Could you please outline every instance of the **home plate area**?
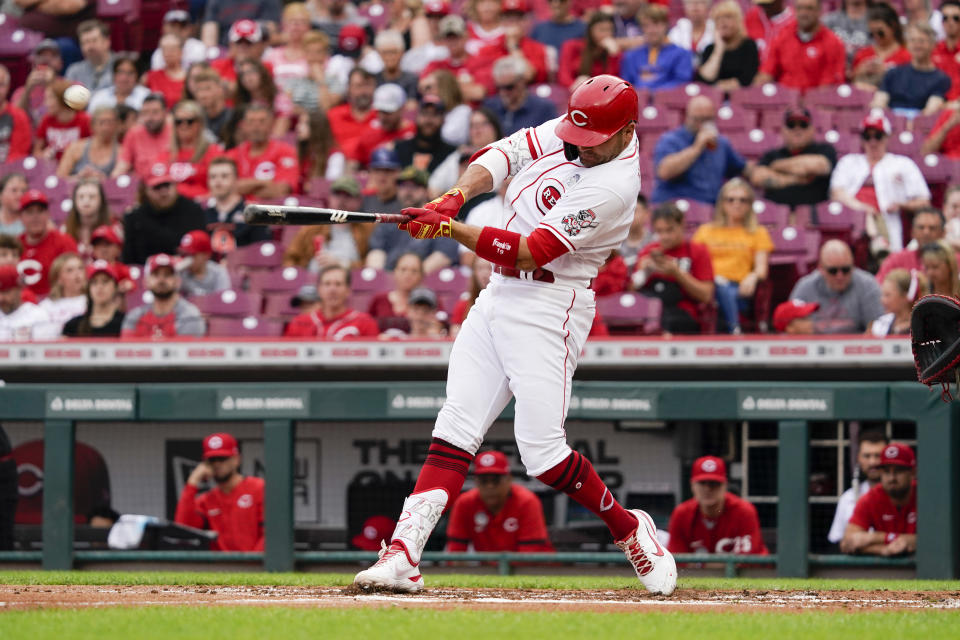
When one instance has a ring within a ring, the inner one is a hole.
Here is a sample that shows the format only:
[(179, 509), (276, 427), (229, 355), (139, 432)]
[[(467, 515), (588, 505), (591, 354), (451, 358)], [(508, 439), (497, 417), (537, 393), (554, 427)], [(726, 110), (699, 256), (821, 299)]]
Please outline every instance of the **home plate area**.
[(672, 597), (650, 596), (640, 590), (564, 590), (447, 588), (425, 589), (422, 593), (401, 595), (378, 592), (365, 592), (353, 587), (179, 586), (70, 586), (56, 585), (34, 586), (0, 585), (0, 610), (63, 608), (70, 609), (121, 606), (267, 606), (340, 608), (373, 607), (468, 608), (506, 610), (542, 610), (544, 604), (559, 610), (610, 612), (649, 610), (747, 611), (760, 609), (797, 610), (822, 609), (846, 610), (897, 609), (960, 609), (960, 591), (823, 591), (713, 590), (678, 589)]

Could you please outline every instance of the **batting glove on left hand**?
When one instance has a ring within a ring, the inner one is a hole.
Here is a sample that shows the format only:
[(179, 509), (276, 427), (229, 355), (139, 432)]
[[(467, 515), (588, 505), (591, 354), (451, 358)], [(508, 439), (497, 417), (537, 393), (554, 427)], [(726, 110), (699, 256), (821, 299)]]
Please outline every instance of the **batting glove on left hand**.
[(413, 218), (408, 222), (399, 224), (397, 228), (407, 231), (413, 239), (432, 239), (440, 237), (452, 237), (451, 217), (436, 211), (424, 208), (405, 208), (400, 212)]

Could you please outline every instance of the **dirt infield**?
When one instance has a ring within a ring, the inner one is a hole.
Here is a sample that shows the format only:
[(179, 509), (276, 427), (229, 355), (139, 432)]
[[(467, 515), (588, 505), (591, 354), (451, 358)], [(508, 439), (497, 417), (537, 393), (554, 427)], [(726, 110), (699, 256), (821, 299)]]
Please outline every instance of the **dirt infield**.
[(746, 611), (751, 610), (885, 610), (960, 609), (960, 591), (769, 591), (749, 590), (727, 591), (679, 589), (672, 597), (649, 596), (640, 590), (558, 590), (443, 588), (428, 589), (417, 595), (397, 595), (382, 593), (365, 593), (353, 588), (233, 586), (228, 587), (138, 586), (40, 586), (0, 585), (0, 611), (22, 609), (158, 606), (270, 606), (326, 608), (385, 607), (457, 608), (464, 607), (513, 611), (540, 610), (547, 606), (555, 610), (613, 612), (652, 610)]

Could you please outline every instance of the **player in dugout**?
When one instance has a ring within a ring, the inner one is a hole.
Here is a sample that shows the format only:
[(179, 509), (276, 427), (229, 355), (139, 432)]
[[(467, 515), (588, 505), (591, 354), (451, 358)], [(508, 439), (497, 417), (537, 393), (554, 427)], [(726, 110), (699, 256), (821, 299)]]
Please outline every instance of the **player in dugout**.
[(694, 497), (675, 507), (670, 519), (668, 549), (673, 553), (725, 553), (767, 555), (768, 551), (762, 539), (757, 512), (752, 504), (727, 491), (728, 483), (725, 463), (720, 457), (704, 456), (694, 462), (691, 475), (691, 489)]
[[(264, 547), (264, 479), (252, 476), (246, 477), (239, 473), (240, 455), (236, 439), (228, 433), (214, 433), (203, 439), (203, 460), (191, 473), (181, 494), (175, 517), (175, 523), (216, 531), (218, 536), (211, 546), (212, 550), (231, 551), (262, 551)], [(199, 487), (211, 479), (215, 482), (215, 487), (198, 496)]]
[(549, 541), (542, 506), (539, 499), (531, 490), (513, 483), (508, 459), (501, 451), (484, 451), (474, 459), (475, 488), (461, 494), (453, 505), (447, 529), (447, 550), (457, 552), (466, 551), (470, 547), (477, 552), (511, 551), (528, 552), (553, 552), (554, 548)]

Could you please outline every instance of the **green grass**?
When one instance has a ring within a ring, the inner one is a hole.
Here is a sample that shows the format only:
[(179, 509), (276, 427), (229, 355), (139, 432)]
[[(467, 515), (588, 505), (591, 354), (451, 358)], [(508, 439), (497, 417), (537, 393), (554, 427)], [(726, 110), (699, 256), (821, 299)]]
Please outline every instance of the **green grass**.
[(899, 640), (945, 638), (953, 634), (960, 623), (960, 612), (813, 612), (780, 614), (767, 612), (723, 614), (675, 612), (612, 613), (556, 612), (512, 612), (462, 609), (438, 610), (399, 607), (369, 609), (326, 609), (234, 607), (124, 608), (73, 610), (19, 611), (0, 614), (0, 638), (100, 640), (106, 638), (236, 640), (287, 640), (327, 638), (349, 638), (402, 640), (431, 638), (482, 639), (557, 640), (561, 638), (641, 638), (733, 640), (775, 637), (779, 640), (819, 638), (860, 638), (895, 637)]
[[(111, 572), (89, 571), (55, 572), (29, 571), (0, 571), (0, 584), (46, 585), (181, 585), (346, 586), (352, 582), (353, 574), (339, 573), (279, 573), (177, 572)], [(747, 578), (686, 578), (681, 575), (679, 588), (710, 590), (732, 590), (745, 589), (768, 590), (851, 590), (960, 591), (960, 581), (853, 579)], [(637, 580), (627, 575), (620, 577), (586, 576), (544, 576), (528, 575), (508, 576), (490, 575), (430, 574), (428, 569), (426, 575), (427, 587), (529, 588), (556, 589), (622, 589), (639, 587)]]

